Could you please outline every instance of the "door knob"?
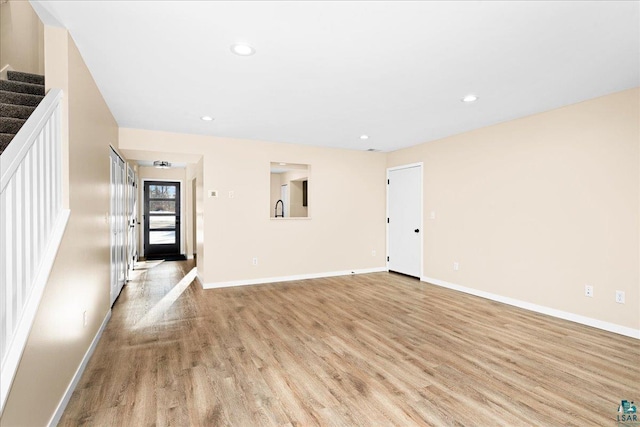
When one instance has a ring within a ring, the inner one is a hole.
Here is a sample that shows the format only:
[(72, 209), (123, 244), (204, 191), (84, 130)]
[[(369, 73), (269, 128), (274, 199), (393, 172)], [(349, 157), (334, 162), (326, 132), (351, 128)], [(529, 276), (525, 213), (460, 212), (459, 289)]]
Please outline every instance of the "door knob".
[(415, 233), (419, 233), (420, 230), (419, 229), (415, 229), (414, 231)]

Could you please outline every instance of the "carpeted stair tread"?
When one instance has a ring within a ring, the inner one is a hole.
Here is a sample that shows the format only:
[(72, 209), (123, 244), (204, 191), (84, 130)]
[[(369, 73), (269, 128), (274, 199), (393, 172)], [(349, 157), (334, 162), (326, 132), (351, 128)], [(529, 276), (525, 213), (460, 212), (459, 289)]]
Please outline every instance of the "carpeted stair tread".
[(7, 76), (8, 80), (0, 80), (0, 154), (4, 153), (3, 152), (38, 105), (44, 98), (45, 93), (44, 76), (28, 73), (12, 71), (8, 71)]
[(14, 134), (6, 133), (0, 133), (0, 154), (4, 151), (15, 135)]
[(10, 104), (0, 103), (0, 117), (9, 117), (13, 118), (26, 119), (32, 114), (36, 107), (32, 106), (27, 106)]
[(0, 103), (19, 105), (32, 106), (37, 106), (44, 97), (44, 96), (19, 93), (11, 92), (0, 90)]
[(8, 80), (12, 81), (16, 81), (40, 85), (44, 85), (45, 81), (44, 76), (35, 74), (21, 72), (15, 71), (8, 71), (7, 76)]
[(26, 119), (9, 118), (5, 117), (0, 117), (0, 133), (11, 133), (15, 134), (19, 131), (22, 126), (26, 121)]
[(26, 94), (39, 95), (43, 96), (45, 93), (45, 89), (43, 85), (40, 85), (15, 81), (4, 80), (0, 80), (0, 90)]

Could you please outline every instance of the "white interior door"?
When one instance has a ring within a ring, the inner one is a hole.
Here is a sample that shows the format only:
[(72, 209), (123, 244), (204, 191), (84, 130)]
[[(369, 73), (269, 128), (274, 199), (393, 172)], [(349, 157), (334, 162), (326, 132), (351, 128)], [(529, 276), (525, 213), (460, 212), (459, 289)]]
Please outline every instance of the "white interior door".
[(125, 193), (126, 183), (126, 175), (125, 164), (118, 154), (111, 150), (110, 153), (110, 174), (111, 194), (110, 202), (111, 268), (111, 286), (110, 293), (112, 306), (125, 283), (126, 275), (126, 217), (125, 213), (126, 197)]
[(396, 168), (388, 170), (388, 270), (420, 278), (422, 270), (422, 165), (412, 165), (404, 168)]

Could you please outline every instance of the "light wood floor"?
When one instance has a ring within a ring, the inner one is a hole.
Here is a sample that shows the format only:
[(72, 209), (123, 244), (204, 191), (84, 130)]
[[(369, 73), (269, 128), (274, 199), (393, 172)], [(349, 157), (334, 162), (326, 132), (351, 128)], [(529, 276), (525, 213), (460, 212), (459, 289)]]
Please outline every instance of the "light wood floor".
[(60, 426), (272, 426), (402, 426), (425, 425), (505, 426), (538, 425), (616, 426), (616, 410), (621, 399), (640, 401), (640, 341), (444, 289), (394, 274), (381, 273), (205, 291), (193, 282), (172, 305), (163, 300), (150, 318), (148, 314), (194, 265), (189, 262), (165, 262), (151, 269), (125, 287), (102, 338), (61, 420)]

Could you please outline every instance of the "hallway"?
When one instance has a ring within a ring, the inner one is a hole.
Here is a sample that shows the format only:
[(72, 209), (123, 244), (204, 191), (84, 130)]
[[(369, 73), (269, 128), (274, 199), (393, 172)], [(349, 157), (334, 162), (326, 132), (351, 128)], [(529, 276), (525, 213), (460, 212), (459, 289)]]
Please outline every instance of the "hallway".
[(63, 426), (173, 426), (446, 425), (613, 425), (620, 399), (636, 399), (640, 377), (640, 345), (636, 340), (426, 284), (399, 275), (379, 273), (203, 291), (193, 279), (193, 261), (156, 262), (126, 286), (113, 310), (113, 316), (59, 424)]

